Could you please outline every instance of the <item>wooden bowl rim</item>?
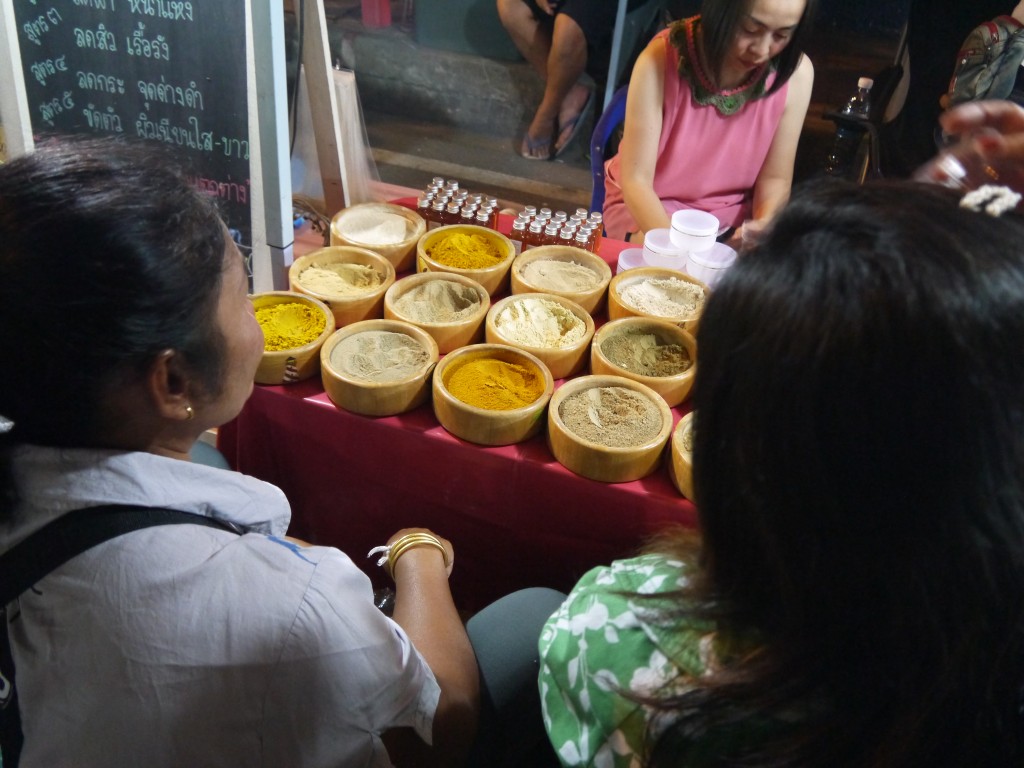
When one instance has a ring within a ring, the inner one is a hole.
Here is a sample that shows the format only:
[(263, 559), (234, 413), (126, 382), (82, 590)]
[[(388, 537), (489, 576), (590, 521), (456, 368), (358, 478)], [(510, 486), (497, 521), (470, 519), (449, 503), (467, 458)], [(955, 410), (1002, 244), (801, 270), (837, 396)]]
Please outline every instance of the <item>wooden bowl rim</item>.
[[(595, 335), (595, 323), (589, 312), (576, 302), (566, 297), (556, 294), (534, 292), (509, 295), (492, 304), (487, 313), (486, 320), (488, 328), (493, 330), (495, 335), (502, 339), (500, 343), (518, 348), (536, 355), (538, 352), (549, 355), (562, 353), (569, 354), (576, 352), (590, 344)], [(507, 339), (499, 330), (495, 322), (495, 318), (504, 308), (510, 304), (530, 298), (553, 301), (570, 310), (575, 315), (585, 323), (585, 333), (582, 339), (574, 345), (567, 347), (537, 347), (519, 344)]]
[[(567, 380), (553, 395), (549, 404), (549, 420), (571, 440), (584, 447), (597, 451), (608, 452), (614, 455), (628, 455), (663, 447), (671, 436), (672, 426), (671, 411), (662, 396), (642, 383), (620, 376), (608, 374), (592, 374)], [(558, 412), (560, 404), (569, 396), (595, 387), (609, 387), (620, 386), (634, 390), (647, 397), (655, 404), (662, 416), (662, 427), (655, 438), (648, 442), (639, 445), (624, 447), (609, 446), (585, 439), (567, 427)]]
[[(421, 327), (436, 329), (458, 328), (479, 322), (487, 313), (491, 304), (491, 296), (481, 284), (469, 276), (453, 272), (427, 271), (408, 275), (394, 282), (384, 294), (384, 305), (391, 312), (406, 322)], [(397, 311), (394, 304), (397, 298), (422, 283), (430, 282), (436, 280), (445, 280), (462, 284), (475, 289), (481, 299), (479, 310), (471, 315), (458, 321), (440, 322), (424, 322), (408, 320), (401, 312)], [(396, 289), (398, 285), (403, 285), (403, 289)]]
[[(695, 375), (697, 364), (696, 355), (697, 345), (696, 340), (692, 333), (673, 322), (658, 317), (643, 315), (637, 315), (608, 321), (595, 332), (591, 347), (592, 355), (599, 357), (601, 361), (617, 371), (624, 371), (623, 377), (632, 376), (638, 377), (642, 383), (648, 380), (660, 385), (666, 385), (685, 381)], [(629, 371), (611, 361), (600, 347), (601, 343), (624, 327), (633, 326), (651, 326), (655, 326), (669, 335), (682, 334), (682, 343), (691, 357), (691, 365), (679, 373), (668, 376), (649, 376)]]
[[(396, 281), (397, 272), (392, 262), (382, 255), (371, 249), (359, 246), (341, 245), (329, 245), (317, 249), (297, 258), (289, 268), (289, 281), (301, 286), (299, 275), (306, 268), (326, 263), (353, 263), (365, 266), (372, 266), (363, 262), (342, 258), (347, 255), (356, 256), (371, 261), (373, 267), (384, 273), (381, 285), (371, 290), (350, 295), (328, 294), (310, 289), (303, 285), (301, 289), (311, 296), (334, 305), (340, 305), (360, 303), (371, 299), (375, 300), (385, 293)], [(324, 252), (335, 252), (344, 250), (346, 254), (328, 253)], [(339, 258), (329, 258), (335, 255)]]
[[(395, 249), (408, 248), (417, 242), (424, 234), (426, 227), (426, 221), (418, 212), (404, 206), (386, 202), (375, 202), (371, 201), (348, 206), (339, 210), (331, 219), (331, 232), (340, 238), (361, 245), (356, 247)], [(414, 232), (407, 238), (396, 243), (368, 243), (349, 236), (340, 230), (340, 223), (348, 214), (360, 209), (365, 210), (376, 209), (402, 216), (414, 224)]]
[[(352, 323), (338, 329), (324, 342), (320, 352), (321, 368), (337, 379), (351, 386), (371, 390), (384, 390), (421, 382), (430, 377), (439, 359), (439, 353), (436, 341), (425, 331), (410, 323), (399, 320), (377, 318)], [(413, 338), (427, 349), (430, 361), (414, 375), (408, 378), (382, 382), (374, 382), (350, 376), (339, 370), (330, 364), (330, 353), (342, 340), (358, 333), (380, 330), (402, 333)]]
[(275, 356), (282, 355), (292, 357), (311, 352), (323, 344), (326, 340), (336, 329), (333, 311), (324, 302), (313, 296), (290, 291), (268, 291), (248, 295), (254, 305), (254, 309), (261, 308), (256, 303), (258, 299), (271, 299), (265, 303), (271, 305), (291, 302), (308, 303), (318, 308), (325, 316), (325, 327), (323, 332), (313, 341), (303, 346), (271, 351), (264, 349), (263, 356)]
[(650, 314), (636, 308), (621, 299), (620, 287), (624, 284), (629, 285), (642, 280), (676, 278), (697, 285), (703, 290), (705, 304), (710, 295), (710, 290), (705, 283), (683, 271), (664, 267), (637, 267), (618, 273), (611, 279), (608, 289), (618, 303), (638, 317), (649, 318), (666, 318), (674, 322), (693, 322), (699, 319), (703, 309), (691, 317), (677, 316), (670, 317)]
[[(488, 418), (501, 417), (525, 417), (546, 406), (554, 394), (554, 380), (547, 365), (530, 352), (506, 344), (488, 343), (481, 343), (461, 347), (445, 355), (436, 365), (434, 371), (434, 380), (439, 390), (448, 403), (467, 412)], [(455, 361), (465, 358), (464, 362), (481, 357), (496, 357), (494, 353), (503, 354), (514, 357), (524, 357), (540, 371), (545, 383), (544, 390), (536, 400), (529, 404), (516, 409), (500, 410), (485, 409), (466, 403), (453, 395), (447, 388), (443, 374)]]
[[(500, 271), (510, 269), (516, 255), (514, 246), (508, 237), (497, 231), (484, 226), (465, 224), (452, 224), (435, 228), (424, 233), (419, 239), (416, 246), (417, 255), (437, 271), (445, 271), (470, 277), (476, 274), (483, 275), (492, 275)], [(463, 230), (492, 237), (500, 242), (506, 251), (506, 256), (502, 261), (488, 267), (470, 269), (454, 267), (438, 261), (430, 257), (426, 251), (426, 244), (441, 234), (449, 232), (454, 230)]]
[[(578, 247), (554, 244), (534, 247), (516, 256), (511, 269), (519, 281), (530, 288), (532, 292), (550, 292), (554, 295), (565, 295), (570, 297), (574, 295), (588, 296), (606, 289), (614, 275), (609, 264), (597, 254)], [(578, 259), (584, 261), (587, 268), (593, 267), (600, 279), (598, 285), (586, 291), (555, 291), (551, 289), (543, 290), (523, 277), (522, 272), (525, 266), (536, 261), (544, 260), (566, 262), (572, 262)]]
[(682, 448), (682, 435), (687, 424), (692, 424), (694, 412), (692, 410), (681, 417), (675, 426), (672, 431), (671, 440), (673, 452), (677, 452), (683, 457), (692, 457), (692, 450), (688, 451)]

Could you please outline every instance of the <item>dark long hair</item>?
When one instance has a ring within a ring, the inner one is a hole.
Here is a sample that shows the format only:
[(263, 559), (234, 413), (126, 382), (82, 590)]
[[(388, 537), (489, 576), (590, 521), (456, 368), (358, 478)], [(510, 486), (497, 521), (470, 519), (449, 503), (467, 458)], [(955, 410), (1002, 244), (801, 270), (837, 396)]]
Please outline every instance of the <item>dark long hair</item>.
[[(703, 0), (701, 7), (701, 30), (703, 50), (711, 75), (717, 82), (729, 50), (733, 44), (738, 27), (745, 15), (750, 12), (752, 0)], [(776, 77), (766, 94), (774, 93), (786, 83), (798, 66), (817, 7), (817, 0), (807, 0), (803, 14), (787, 45), (775, 59)], [(685, 54), (685, 36), (680, 26), (682, 22), (676, 22), (670, 37), (672, 43), (681, 54)]]
[[(162, 349), (176, 349), (213, 395), (220, 383), (223, 340), (213, 321), (224, 261), (225, 231), (211, 200), (200, 194), (154, 150), (106, 140), (66, 140), (40, 145), (35, 152), (0, 165), (0, 361), (0, 413), (15, 423), (2, 440), (6, 448), (19, 441), (61, 446), (94, 446), (100, 435), (98, 404), (123, 376), (140, 375)], [(2, 497), (11, 500), (10, 484), (0, 485)]]
[(1024, 760), (1024, 225), (1014, 214), (999, 219), (959, 208), (945, 190), (906, 183), (878, 186), (823, 185), (799, 191), (755, 251), (740, 259), (707, 303), (699, 330), (693, 473), (704, 542), (692, 599), (727, 636), (756, 638), (757, 650), (660, 705), (675, 724), (656, 741), (651, 766), (689, 765), (697, 744), (716, 743), (724, 749), (702, 765), (805, 766), (1016, 765)]

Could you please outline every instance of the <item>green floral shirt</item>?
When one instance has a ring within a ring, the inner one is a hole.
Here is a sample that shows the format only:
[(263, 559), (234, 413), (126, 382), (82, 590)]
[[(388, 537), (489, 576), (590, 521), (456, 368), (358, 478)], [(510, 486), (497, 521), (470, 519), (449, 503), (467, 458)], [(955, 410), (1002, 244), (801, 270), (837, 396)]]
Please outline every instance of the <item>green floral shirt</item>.
[(630, 699), (624, 692), (643, 695), (680, 691), (685, 679), (700, 676), (713, 664), (712, 648), (713, 628), (709, 623), (679, 619), (677, 600), (662, 596), (687, 585), (684, 563), (657, 555), (647, 555), (592, 569), (580, 581), (560, 608), (546, 623), (539, 642), (540, 662), (539, 684), (545, 725), (550, 739), (564, 766), (593, 766), (597, 768), (640, 768), (651, 710)]

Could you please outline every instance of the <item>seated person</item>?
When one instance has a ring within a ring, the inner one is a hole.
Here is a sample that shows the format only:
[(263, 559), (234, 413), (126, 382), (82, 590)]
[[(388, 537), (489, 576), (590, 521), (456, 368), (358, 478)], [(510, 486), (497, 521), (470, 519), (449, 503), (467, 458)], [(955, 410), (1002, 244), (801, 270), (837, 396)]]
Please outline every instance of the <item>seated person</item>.
[(1024, 429), (1024, 220), (1011, 212), (997, 218), (960, 207), (957, 194), (936, 186), (905, 183), (860, 187), (834, 180), (801, 190), (716, 288), (701, 317), (694, 413), (693, 478), (702, 539), (670, 532), (646, 554), (586, 574), (542, 632), (540, 685), (549, 737), (565, 766), (1012, 766), (1024, 761), (1020, 690), (1024, 679)]
[(748, 218), (763, 223), (788, 199), (798, 141), (811, 95), (813, 67), (800, 48), (815, 0), (703, 0), (701, 16), (679, 21), (657, 35), (641, 54), (630, 78), (623, 137), (618, 154), (606, 164), (604, 220), (608, 236), (628, 240), (651, 229), (669, 227), (672, 212), (684, 208), (695, 208), (715, 214), (723, 227), (740, 227)]
[[(21, 713), (20, 766), (194, 765), (363, 766), (461, 764), (470, 750), (485, 697), (473, 649), (447, 586), (455, 553), (450, 542), (433, 535), (392, 562), (396, 591), (393, 621), (375, 607), (369, 578), (338, 550), (285, 540), (291, 508), (279, 489), (251, 477), (189, 462), (189, 449), (202, 433), (235, 417), (249, 396), (265, 343), (251, 303), (243, 260), (211, 202), (149, 151), (101, 140), (54, 142), (0, 166), (0, 357), (9, 362), (0, 381), (0, 413), (14, 424), (0, 432), (0, 559), (43, 527), (104, 504), (169, 508), (225, 523), (223, 528), (184, 524), (152, 526), (103, 541), (55, 568), (8, 602), (0, 648), (9, 645), (17, 675), (5, 665), (4, 677), (15, 684), (18, 705), (0, 711), (0, 723)], [(2, 748), (8, 765), (17, 757), (5, 731)], [(417, 531), (413, 529), (396, 532), (391, 544)]]
[[(586, 110), (591, 100), (591, 89), (580, 80), (586, 70), (604, 76), (617, 7), (617, 0), (496, 0), (499, 17), (515, 45), (544, 81), (544, 93), (522, 141), (520, 154), (527, 159), (546, 160), (559, 155), (567, 148), (582, 126)], [(631, 5), (640, 0), (630, 0)]]

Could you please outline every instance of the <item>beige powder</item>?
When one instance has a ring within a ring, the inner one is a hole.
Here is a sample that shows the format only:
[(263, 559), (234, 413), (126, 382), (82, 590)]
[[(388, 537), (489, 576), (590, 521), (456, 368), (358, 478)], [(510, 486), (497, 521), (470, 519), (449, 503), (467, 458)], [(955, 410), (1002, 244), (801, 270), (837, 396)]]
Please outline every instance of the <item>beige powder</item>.
[(548, 259), (538, 259), (525, 265), (521, 273), (522, 279), (531, 285), (545, 290), (565, 292), (580, 292), (592, 290), (600, 284), (600, 276), (589, 268), (575, 262), (570, 262)]
[(668, 278), (640, 279), (629, 283), (619, 289), (619, 296), (622, 302), (633, 308), (649, 315), (674, 319), (692, 319), (700, 313), (705, 299), (702, 288), (695, 284), (673, 277)]
[(547, 299), (527, 298), (509, 302), (494, 319), (495, 326), (501, 335), (514, 343), (530, 347), (549, 348), (567, 348), (578, 344), (586, 334), (586, 324), (569, 309), (554, 301)]
[(661, 411), (650, 399), (635, 391), (624, 387), (611, 386), (607, 387), (592, 387), (569, 396), (560, 404), (558, 414), (567, 428), (580, 437), (591, 442), (610, 447), (630, 447), (643, 445), (653, 440), (663, 428)]
[(472, 315), (480, 309), (481, 302), (478, 292), (470, 286), (449, 280), (432, 280), (423, 283), (407, 291), (398, 297), (394, 303), (395, 311), (404, 318), (419, 323), (444, 323), (461, 321)]
[(383, 331), (364, 331), (344, 338), (330, 352), (330, 364), (334, 369), (347, 376), (377, 383), (399, 381), (411, 378), (421, 371), (430, 361), (429, 352), (417, 341), (404, 333)]
[(384, 276), (372, 267), (360, 264), (335, 262), (306, 268), (298, 276), (298, 281), (304, 289), (323, 295), (352, 296), (372, 291), (383, 284)]

